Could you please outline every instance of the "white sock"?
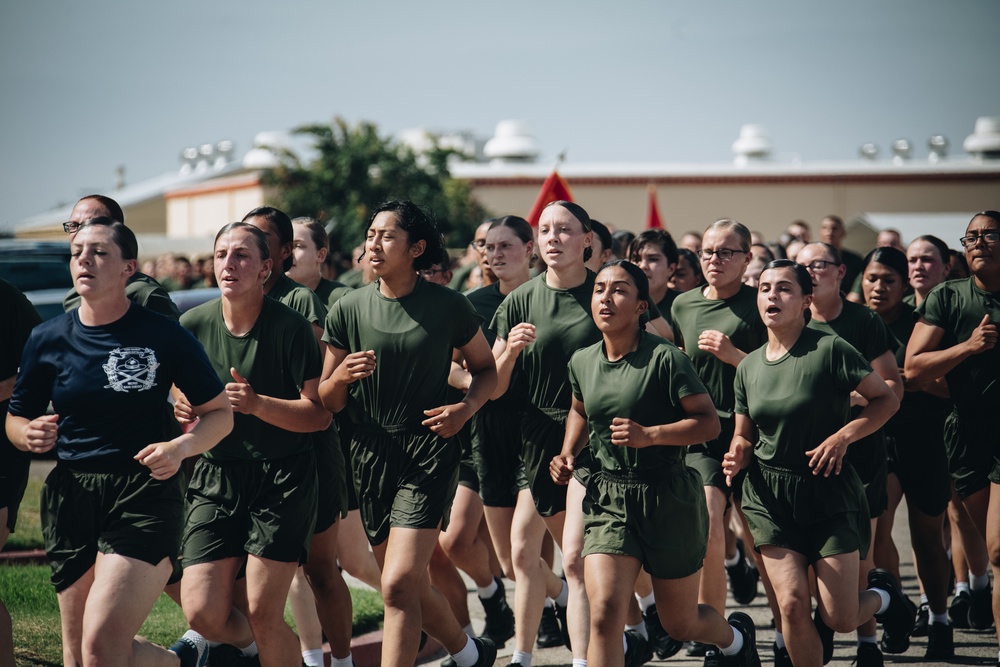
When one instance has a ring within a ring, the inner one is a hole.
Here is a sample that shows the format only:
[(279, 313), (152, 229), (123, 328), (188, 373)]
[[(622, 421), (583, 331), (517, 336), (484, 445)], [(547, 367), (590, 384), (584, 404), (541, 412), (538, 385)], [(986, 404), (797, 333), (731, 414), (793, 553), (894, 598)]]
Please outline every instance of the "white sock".
[(881, 602), (879, 609), (874, 613), (879, 614), (885, 613), (888, 610), (890, 602), (890, 597), (887, 591), (877, 588), (869, 588), (868, 590), (878, 594)]
[(652, 592), (645, 596), (640, 596), (636, 594), (636, 598), (640, 607), (643, 612), (647, 611), (649, 607), (655, 604), (655, 598)]
[(775, 631), (775, 645), (780, 649), (785, 648), (785, 641), (782, 633)]
[(955, 583), (955, 595), (957, 596), (960, 592), (964, 592), (969, 593), (970, 591), (970, 586), (968, 582), (959, 581)]
[(466, 646), (457, 653), (451, 655), (459, 667), (472, 667), (477, 662), (479, 655), (479, 651), (477, 645), (473, 642), (471, 637), (467, 637)]
[(727, 567), (732, 567), (736, 565), (740, 562), (740, 554), (738, 550), (736, 554), (733, 558), (724, 558), (724, 565)]
[(561, 607), (566, 607), (568, 602), (568, 585), (566, 581), (562, 579), (561, 583), (562, 587), (560, 592), (554, 600), (555, 603)]
[(648, 635), (644, 621), (639, 623), (634, 625), (626, 624), (625, 629), (627, 631), (632, 631), (641, 636), (648, 641)]
[(627, 652), (627, 643), (628, 645), (627, 639), (627, 635), (623, 633), (622, 637), (623, 645), (623, 652)]
[(989, 588), (989, 576), (987, 572), (981, 575), (975, 575), (970, 572), (970, 584), (971, 590), (981, 590)]
[(330, 667), (353, 667), (353, 661), (352, 654), (349, 652), (346, 657), (342, 658), (336, 658), (331, 655), (331, 663)]
[(484, 587), (477, 587), (477, 592), (480, 599), (488, 599), (492, 598), (499, 588), (496, 578), (493, 578), (488, 586)]
[(246, 657), (252, 657), (258, 655), (258, 649), (255, 641), (249, 645), (240, 649), (241, 654)]
[(523, 652), (515, 650), (512, 655), (511, 662), (520, 665), (523, 667), (531, 667), (532, 655), (530, 652)]
[(734, 636), (732, 644), (727, 647), (718, 647), (724, 656), (731, 657), (737, 655), (743, 647), (744, 643), (744, 639), (742, 634), (739, 629), (731, 625)]
[(324, 667), (323, 652), (322, 647), (317, 649), (309, 649), (301, 651), (303, 661), (307, 667)]
[(931, 623), (936, 623), (946, 625), (950, 625), (950, 621), (947, 612), (940, 613), (935, 613), (931, 611), (929, 614), (929, 619)]
[(587, 659), (576, 659), (576, 658), (572, 660), (572, 667), (587, 667)]
[(466, 634), (468, 636), (471, 638), (476, 636), (471, 623), (470, 624), (464, 627), (463, 630)]
[(857, 637), (857, 643), (859, 647), (863, 644), (873, 644), (873, 645), (877, 643), (877, 639), (875, 635), (869, 636), (864, 636), (859, 634)]
[(925, 594), (921, 594), (920, 597), (920, 605), (929, 604), (929, 599), (927, 595)]

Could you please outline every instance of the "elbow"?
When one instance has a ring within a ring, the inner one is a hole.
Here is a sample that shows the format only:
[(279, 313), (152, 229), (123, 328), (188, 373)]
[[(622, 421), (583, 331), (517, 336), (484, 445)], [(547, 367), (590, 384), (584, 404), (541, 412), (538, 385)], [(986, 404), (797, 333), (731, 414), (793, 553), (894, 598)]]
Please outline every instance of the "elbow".
[(701, 427), (701, 441), (706, 442), (718, 438), (721, 432), (721, 423), (717, 414), (714, 412), (704, 414), (699, 420)]

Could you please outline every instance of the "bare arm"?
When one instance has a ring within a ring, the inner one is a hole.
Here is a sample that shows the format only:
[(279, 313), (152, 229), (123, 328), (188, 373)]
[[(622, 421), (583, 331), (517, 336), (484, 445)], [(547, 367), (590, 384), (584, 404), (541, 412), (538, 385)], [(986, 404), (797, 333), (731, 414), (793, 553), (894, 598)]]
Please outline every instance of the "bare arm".
[(443, 437), (450, 437), (457, 433), (472, 416), (490, 399), (497, 382), (497, 372), (494, 359), (483, 333), (480, 329), (471, 340), (459, 349), (466, 361), (466, 366), (471, 377), (469, 387), (463, 400), (456, 404), (437, 407), (423, 411), (428, 418), (421, 423)]
[(449, 386), (464, 392), (467, 391), (471, 382), (471, 376), (464, 364), (464, 358), (459, 350), (454, 350), (448, 381)]
[(231, 432), (233, 425), (233, 411), (226, 392), (221, 393), (206, 403), (191, 408), (197, 417), (197, 423), (190, 431), (169, 441), (149, 444), (134, 456), (135, 460), (150, 469), (151, 476), (156, 479), (168, 479), (176, 473), (185, 458), (198, 455), (210, 449)]
[(726, 478), (727, 486), (732, 486), (732, 480), (740, 471), (748, 466), (753, 454), (753, 443), (756, 438), (754, 423), (747, 414), (735, 413), (734, 418), (734, 434), (729, 450), (724, 456), (723, 467)]
[(288, 431), (298, 433), (309, 433), (323, 430), (329, 426), (332, 418), (319, 399), (318, 389), (320, 378), (312, 378), (304, 382), (297, 399), (281, 399), (256, 393), (245, 378), (241, 377), (235, 369), (230, 369), (235, 382), (226, 384), (225, 392), (229, 399), (234, 411), (255, 416), (263, 421)]
[(907, 346), (905, 362), (905, 374), (908, 381), (918, 384), (928, 382), (944, 376), (969, 357), (986, 351), (993, 348), (997, 341), (997, 326), (991, 323), (987, 314), (966, 341), (942, 350), (939, 348), (944, 336), (944, 329), (931, 324), (922, 318), (915, 325)]
[(676, 422), (651, 426), (643, 426), (629, 419), (615, 417), (610, 426), (612, 445), (642, 448), (652, 446), (685, 446), (711, 440), (719, 435), (721, 427), (717, 412), (708, 394), (702, 393), (683, 397), (679, 402), (686, 416)]
[(739, 349), (732, 343), (728, 335), (716, 330), (706, 330), (701, 332), (697, 344), (698, 349), (709, 352), (725, 363), (734, 366), (738, 366), (741, 361), (747, 356), (746, 352)]
[(674, 335), (673, 330), (668, 322), (661, 316), (654, 320), (650, 320), (646, 325), (645, 328), (647, 332), (657, 335), (674, 343)]
[(369, 376), (374, 372), (376, 365), (375, 355), (373, 350), (351, 353), (346, 350), (327, 345), (319, 389), (319, 396), (325, 408), (335, 414), (341, 411), (347, 404), (349, 385), (358, 380)]
[(11, 398), (16, 379), (16, 374), (4, 380), (0, 381), (0, 402), (8, 400)]
[(529, 344), (535, 340), (535, 326), (528, 323), (520, 323), (511, 329), (506, 340), (499, 337), (495, 341), (492, 352), (496, 362), (497, 378), (497, 383), (491, 397), (494, 401), (504, 395), (509, 388), (511, 378), (520, 352)]
[(894, 354), (888, 350), (872, 361), (871, 365), (873, 369), (885, 382), (895, 395), (898, 400), (902, 400), (904, 392), (904, 384), (903, 379), (899, 371)]
[(551, 460), (549, 468), (551, 477), (556, 484), (567, 485), (572, 476), (575, 465), (575, 457), (588, 442), (588, 427), (586, 411), (583, 403), (574, 396), (567, 417), (563, 444), (561, 452)]

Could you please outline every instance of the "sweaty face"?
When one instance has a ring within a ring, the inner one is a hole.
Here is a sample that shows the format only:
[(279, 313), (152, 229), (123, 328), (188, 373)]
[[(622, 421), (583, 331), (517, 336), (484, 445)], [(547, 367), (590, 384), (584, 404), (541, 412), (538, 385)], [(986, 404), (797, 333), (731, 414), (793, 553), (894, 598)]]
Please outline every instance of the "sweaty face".
[(647, 309), (647, 302), (639, 300), (637, 287), (628, 272), (619, 266), (611, 266), (600, 271), (596, 278), (591, 305), (592, 315), (598, 328), (604, 332), (633, 328), (637, 329), (640, 316)]
[(906, 283), (903, 277), (887, 266), (873, 261), (866, 266), (862, 275), (862, 289), (866, 304), (877, 313), (884, 316), (892, 312), (901, 303)]
[(561, 206), (549, 206), (543, 210), (539, 221), (538, 232), (539, 251), (548, 267), (556, 269), (573, 267), (584, 262), (584, 249), (592, 244), (593, 233), (584, 231), (582, 223), (566, 209)]
[(272, 261), (261, 259), (261, 254), (255, 239), (249, 231), (236, 229), (220, 237), (215, 244), (213, 262), (217, 282), (224, 298), (233, 298), (248, 294), (253, 291), (262, 291), (264, 281), (271, 269)]
[(124, 260), (120, 247), (115, 243), (112, 230), (105, 226), (94, 225), (83, 228), (74, 234), (74, 239), (71, 245), (71, 256), (70, 267), (74, 285), (81, 297), (87, 298), (117, 290), (123, 291), (125, 283), (135, 269), (135, 260)]

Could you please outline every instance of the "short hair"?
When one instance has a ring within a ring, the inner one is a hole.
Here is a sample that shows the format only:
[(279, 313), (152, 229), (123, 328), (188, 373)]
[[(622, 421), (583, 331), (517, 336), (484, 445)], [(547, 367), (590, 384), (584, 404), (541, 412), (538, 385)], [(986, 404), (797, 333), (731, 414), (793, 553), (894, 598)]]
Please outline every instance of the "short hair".
[(836, 223), (840, 228), (846, 228), (843, 219), (839, 216), (832, 214), (830, 214), (823, 217), (824, 220), (828, 219)]
[(639, 254), (643, 248), (649, 245), (654, 245), (659, 248), (667, 260), (668, 264), (672, 264), (676, 265), (678, 262), (678, 248), (669, 232), (662, 229), (650, 229), (642, 232), (632, 240), (628, 247), (627, 254), (627, 258), (631, 261), (637, 261)]
[(80, 227), (80, 232), (85, 228), (99, 226), (108, 227), (112, 234), (112, 239), (121, 252), (123, 259), (128, 260), (136, 260), (138, 256), (138, 245), (136, 237), (133, 231), (128, 228), (123, 222), (104, 216), (89, 219), (83, 222)]
[(744, 252), (750, 251), (751, 245), (751, 235), (749, 229), (741, 223), (732, 219), (723, 218), (715, 221), (704, 231), (706, 233), (711, 230), (722, 230), (732, 232), (738, 236), (740, 244), (740, 250)]
[[(294, 233), (289, 216), (282, 211), (273, 207), (265, 206), (255, 208), (246, 214), (241, 222), (247, 222), (250, 218), (259, 217), (265, 219), (273, 226), (281, 245), (292, 244), (294, 240)], [(283, 262), (281, 269), (283, 273), (288, 271), (294, 262), (294, 257), (290, 254)]]
[(322, 223), (310, 217), (298, 217), (291, 220), (293, 225), (300, 225), (306, 228), (309, 232), (312, 241), (317, 250), (325, 248), (329, 250), (329, 235)]
[(213, 248), (218, 243), (219, 239), (233, 231), (240, 230), (248, 231), (253, 238), (260, 255), (260, 259), (265, 260), (270, 258), (270, 254), (266, 235), (263, 231), (251, 224), (242, 221), (229, 223), (221, 228), (214, 239)]
[(911, 245), (918, 241), (923, 241), (932, 245), (936, 248), (943, 263), (948, 264), (951, 260), (951, 250), (945, 242), (939, 238), (933, 235), (922, 235), (915, 238), (910, 244)]
[(90, 200), (94, 200), (100, 203), (106, 209), (109, 218), (118, 222), (124, 224), (125, 220), (124, 212), (119, 204), (111, 198), (100, 194), (90, 194), (79, 199), (78, 201)]
[(427, 270), (439, 263), (443, 266), (450, 266), (450, 261), (445, 248), (444, 240), (430, 212), (423, 207), (409, 200), (388, 200), (379, 205), (372, 213), (365, 228), (366, 235), (378, 214), (388, 212), (395, 215), (400, 228), (404, 230), (411, 245), (421, 240), (425, 241), (425, 251), (414, 259), (413, 266), (415, 271)]

